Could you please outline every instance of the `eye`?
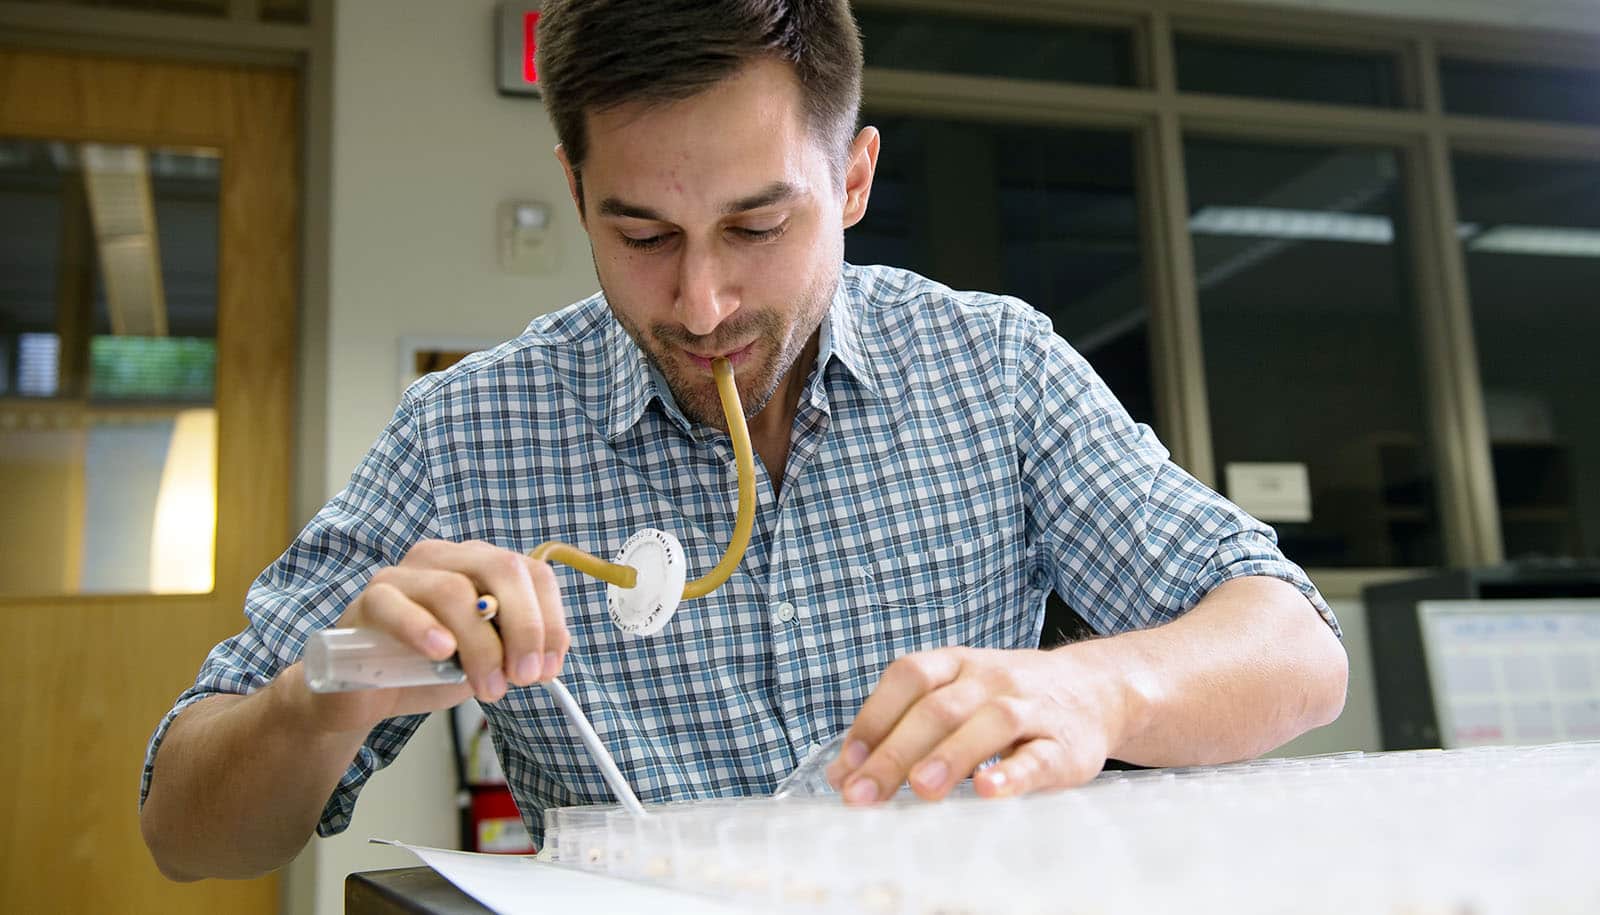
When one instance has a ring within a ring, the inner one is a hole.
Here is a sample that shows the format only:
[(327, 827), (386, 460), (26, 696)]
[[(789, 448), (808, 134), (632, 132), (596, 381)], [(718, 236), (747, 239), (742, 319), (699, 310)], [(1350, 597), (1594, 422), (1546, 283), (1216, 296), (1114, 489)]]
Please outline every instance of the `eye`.
[(671, 238), (671, 233), (661, 233), (656, 235), (640, 238), (623, 234), (619, 235), (624, 244), (633, 249), (646, 251), (657, 249), (666, 243)]
[(730, 231), (744, 240), (754, 242), (764, 242), (774, 240), (786, 232), (789, 223), (787, 219), (777, 224), (768, 228), (761, 229), (745, 227), (730, 227)]

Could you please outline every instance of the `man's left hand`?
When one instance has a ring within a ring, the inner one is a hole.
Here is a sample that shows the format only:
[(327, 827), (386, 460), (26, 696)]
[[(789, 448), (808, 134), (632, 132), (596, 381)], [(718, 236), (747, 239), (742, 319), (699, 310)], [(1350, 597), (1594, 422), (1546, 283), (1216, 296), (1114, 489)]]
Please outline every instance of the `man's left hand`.
[(1102, 666), (1079, 657), (1068, 648), (1049, 651), (947, 648), (907, 655), (890, 664), (847, 733), (841, 755), (826, 771), (830, 782), (851, 804), (867, 804), (890, 797), (907, 778), (919, 797), (940, 799), (981, 764), (997, 755), (1002, 759), (973, 776), (978, 795), (998, 798), (1046, 788), (1070, 787), (1094, 778), (1125, 729), (1124, 697), (1116, 678)]

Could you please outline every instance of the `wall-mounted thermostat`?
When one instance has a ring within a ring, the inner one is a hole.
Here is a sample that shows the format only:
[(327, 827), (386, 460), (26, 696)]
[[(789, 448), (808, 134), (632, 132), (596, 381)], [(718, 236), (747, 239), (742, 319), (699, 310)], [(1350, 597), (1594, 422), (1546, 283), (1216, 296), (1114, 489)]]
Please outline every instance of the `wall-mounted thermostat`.
[(549, 206), (541, 202), (512, 200), (502, 202), (498, 208), (499, 261), (502, 270), (510, 274), (531, 275), (553, 272), (556, 264), (557, 252), (556, 235), (551, 229), (551, 211)]
[(540, 3), (501, 2), (497, 10), (497, 85), (500, 93), (505, 94), (540, 96), (536, 64), (537, 28), (540, 16)]

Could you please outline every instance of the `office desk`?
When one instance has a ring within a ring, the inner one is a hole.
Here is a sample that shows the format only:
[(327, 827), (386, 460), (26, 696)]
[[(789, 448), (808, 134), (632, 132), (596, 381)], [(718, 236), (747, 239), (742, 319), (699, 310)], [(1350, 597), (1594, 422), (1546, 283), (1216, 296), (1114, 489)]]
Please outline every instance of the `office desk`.
[(462, 892), (430, 867), (417, 866), (355, 873), (348, 875), (345, 882), (345, 912), (349, 915), (489, 915), (490, 910)]

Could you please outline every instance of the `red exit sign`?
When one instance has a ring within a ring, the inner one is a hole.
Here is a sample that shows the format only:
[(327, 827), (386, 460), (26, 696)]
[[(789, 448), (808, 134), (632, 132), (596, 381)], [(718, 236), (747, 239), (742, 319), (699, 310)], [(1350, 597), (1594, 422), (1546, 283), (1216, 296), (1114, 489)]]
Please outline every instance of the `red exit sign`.
[(538, 78), (536, 65), (537, 29), (540, 16), (539, 3), (510, 3), (499, 4), (497, 15), (497, 87), (502, 94), (539, 95)]

